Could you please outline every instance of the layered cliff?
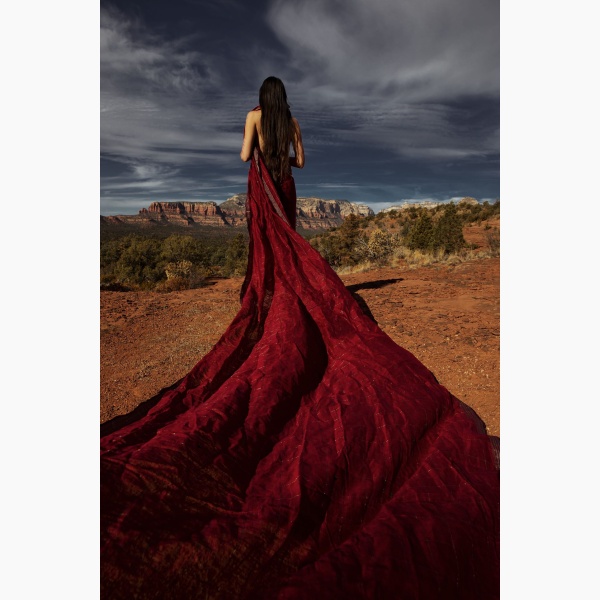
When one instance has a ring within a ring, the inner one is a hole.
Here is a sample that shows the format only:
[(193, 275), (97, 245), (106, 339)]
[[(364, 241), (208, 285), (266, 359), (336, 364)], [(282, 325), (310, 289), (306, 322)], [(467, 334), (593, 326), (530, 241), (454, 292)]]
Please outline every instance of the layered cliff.
[(225, 216), (228, 225), (233, 226), (245, 226), (246, 222), (245, 206), (246, 198), (246, 194), (237, 194), (219, 205), (219, 207)]
[(297, 203), (297, 227), (305, 229), (314, 229), (335, 227), (340, 225), (344, 219), (351, 214), (362, 216), (368, 216), (374, 214), (372, 210), (366, 204), (357, 204), (344, 200), (325, 200), (312, 197), (307, 198), (298, 198)]
[[(148, 208), (142, 208), (137, 215), (121, 215), (101, 217), (101, 224), (108, 227), (112, 225), (129, 225), (143, 227), (158, 227), (166, 225), (175, 225), (185, 227), (212, 226), (223, 227), (238, 227), (246, 225), (245, 204), (247, 194), (238, 194), (219, 204), (212, 202), (152, 202)], [(297, 227), (301, 229), (324, 229), (339, 226), (348, 215), (353, 214), (365, 217), (374, 213), (366, 204), (357, 204), (344, 200), (326, 200), (313, 197), (309, 198), (297, 198)]]
[(227, 224), (219, 207), (215, 202), (152, 202), (148, 208), (144, 208), (139, 211), (138, 218), (147, 218), (155, 221), (186, 226), (197, 224), (217, 226), (223, 226)]

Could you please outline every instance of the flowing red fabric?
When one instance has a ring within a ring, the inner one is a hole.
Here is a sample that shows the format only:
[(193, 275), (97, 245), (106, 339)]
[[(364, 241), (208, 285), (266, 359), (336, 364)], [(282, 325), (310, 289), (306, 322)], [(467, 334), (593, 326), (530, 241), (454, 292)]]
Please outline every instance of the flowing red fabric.
[(101, 436), (101, 588), (103, 599), (247, 599), (255, 598), (490, 599), (499, 597), (499, 472), (496, 452), (477, 416), (448, 392), (412, 354), (395, 344), (363, 311), (335, 273), (314, 249), (289, 225), (296, 213), (293, 179), (276, 188), (258, 150), (254, 151), (249, 174), (247, 202), (250, 252), (240, 311), (218, 343), (185, 377), (128, 415), (104, 424)]

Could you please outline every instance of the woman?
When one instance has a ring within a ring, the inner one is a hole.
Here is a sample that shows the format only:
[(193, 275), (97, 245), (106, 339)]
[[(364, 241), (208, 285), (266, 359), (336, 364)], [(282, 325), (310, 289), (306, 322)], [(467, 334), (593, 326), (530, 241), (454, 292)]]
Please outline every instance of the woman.
[[(284, 85), (281, 80), (275, 77), (268, 77), (262, 84), (259, 94), (259, 106), (248, 113), (246, 120), (243, 145), (240, 155), (244, 162), (249, 161), (257, 144), (263, 156), (265, 163), (281, 197), (287, 217), (292, 227), (295, 228), (296, 218), (296, 190), (290, 167), (304, 168), (304, 151), (299, 123), (291, 114)], [(290, 144), (293, 144), (294, 156), (290, 158)]]
[[(325, 260), (293, 228), (289, 166), (304, 164), (299, 126), (286, 113), (287, 102), (279, 102), (277, 110), (261, 95), (261, 110), (249, 114), (241, 157), (250, 160), (247, 205), (250, 251), (240, 310), (219, 342), (186, 376), (125, 417), (113, 420), (103, 428), (101, 461), (102, 593), (105, 598), (187, 598), (240, 599), (244, 598), (489, 599), (499, 598), (499, 473), (496, 454), (480, 419), (437, 382), (432, 373), (406, 350), (398, 346), (365, 314)], [(296, 157), (286, 161), (290, 140)], [(280, 85), (269, 78), (265, 91)]]

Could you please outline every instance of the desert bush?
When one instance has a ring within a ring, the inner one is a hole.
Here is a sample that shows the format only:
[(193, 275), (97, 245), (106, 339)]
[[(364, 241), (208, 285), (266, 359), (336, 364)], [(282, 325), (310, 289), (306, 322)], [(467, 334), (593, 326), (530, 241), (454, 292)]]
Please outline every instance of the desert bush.
[(480, 223), (485, 220), (496, 217), (500, 214), (500, 200), (496, 200), (492, 205), (487, 201), (474, 205), (461, 206), (461, 217), (465, 223), (469, 223), (473, 222)]
[(163, 263), (160, 259), (160, 241), (153, 238), (146, 238), (139, 236), (133, 236), (125, 240), (125, 244), (121, 249), (120, 255), (113, 268), (113, 275), (118, 283), (149, 289), (164, 277)]
[(163, 240), (161, 246), (161, 258), (170, 263), (174, 263), (186, 261), (196, 265), (209, 266), (210, 251), (202, 241), (191, 236), (171, 235)]
[(377, 228), (376, 230), (372, 231), (368, 239), (367, 250), (368, 248), (368, 258), (375, 261), (380, 262), (388, 258), (398, 244), (398, 237), (386, 231)]
[[(431, 251), (434, 249), (433, 235), (434, 233), (434, 225), (431, 216), (427, 213), (422, 213), (417, 219), (412, 227), (408, 226), (406, 228), (407, 233), (406, 234), (405, 242), (408, 248), (412, 250)], [(412, 206), (409, 211), (414, 208)]]
[(465, 246), (465, 242), (462, 232), (463, 222), (454, 203), (438, 206), (434, 212), (440, 214), (435, 222), (427, 211), (421, 212), (413, 225), (406, 224), (403, 230), (405, 234), (405, 243), (409, 249), (430, 252), (441, 251), (446, 254), (455, 253)]
[[(189, 263), (193, 266), (187, 274), (182, 275), (183, 280), (177, 284), (179, 289), (196, 287), (201, 284), (210, 268), (212, 258), (210, 249), (202, 242), (189, 236), (173, 235), (166, 238), (151, 237), (138, 235), (128, 235), (123, 237), (106, 241), (101, 244), (100, 255), (102, 289), (154, 289), (162, 282), (167, 280), (167, 265), (171, 265)], [(175, 275), (168, 286), (175, 287)]]
[(217, 270), (222, 270), (225, 264), (228, 245), (227, 243), (219, 243), (221, 244), (213, 245), (210, 249), (210, 255), (208, 261), (211, 268)]
[(364, 238), (365, 234), (361, 227), (361, 218), (351, 213), (338, 228), (332, 228), (324, 234), (315, 237), (310, 240), (311, 245), (327, 260), (329, 264), (335, 267), (347, 267), (357, 264), (363, 257)]
[(500, 237), (497, 229), (495, 228), (491, 232), (486, 235), (487, 243), (490, 250), (493, 256), (497, 256), (500, 251)]
[(244, 234), (240, 233), (235, 236), (229, 243), (225, 252), (225, 262), (223, 270), (224, 275), (230, 277), (240, 276), (246, 273), (248, 258), (248, 242)]
[(341, 254), (339, 250), (339, 245), (337, 236), (334, 236), (332, 232), (328, 232), (324, 234), (311, 239), (310, 243), (325, 259), (330, 265), (335, 266), (339, 265), (341, 261)]
[(165, 268), (166, 282), (163, 282), (163, 288), (168, 288), (168, 292), (175, 289), (193, 289), (202, 286), (207, 276), (210, 275), (210, 268), (197, 265), (188, 260), (168, 263)]
[(165, 272), (167, 280), (177, 278), (189, 278), (192, 272), (193, 266), (192, 262), (188, 260), (184, 260), (174, 263), (169, 263), (166, 265)]
[(455, 253), (465, 246), (465, 242), (462, 231), (463, 223), (458, 214), (457, 208), (454, 203), (450, 203), (443, 206), (443, 213), (434, 228), (432, 248), (436, 250), (440, 249), (446, 254), (450, 254)]

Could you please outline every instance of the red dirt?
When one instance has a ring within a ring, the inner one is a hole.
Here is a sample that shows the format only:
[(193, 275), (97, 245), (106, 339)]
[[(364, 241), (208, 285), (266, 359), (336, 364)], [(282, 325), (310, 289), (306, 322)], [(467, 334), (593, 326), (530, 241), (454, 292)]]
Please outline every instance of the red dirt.
[[(490, 435), (500, 435), (499, 402), (499, 257), (475, 260), (452, 266), (431, 266), (414, 269), (402, 268), (385, 268), (341, 276), (344, 283), (364, 301), (381, 328), (396, 342), (410, 351), (430, 369), (441, 384), (476, 411), (486, 424)], [(243, 278), (216, 280), (211, 286), (193, 290), (167, 293), (149, 292), (101, 292), (101, 422), (127, 412), (186, 374), (202, 356), (206, 354), (224, 332), (239, 308), (239, 291)], [(470, 242), (483, 242), (485, 235), (481, 228), (465, 229), (465, 238)]]

